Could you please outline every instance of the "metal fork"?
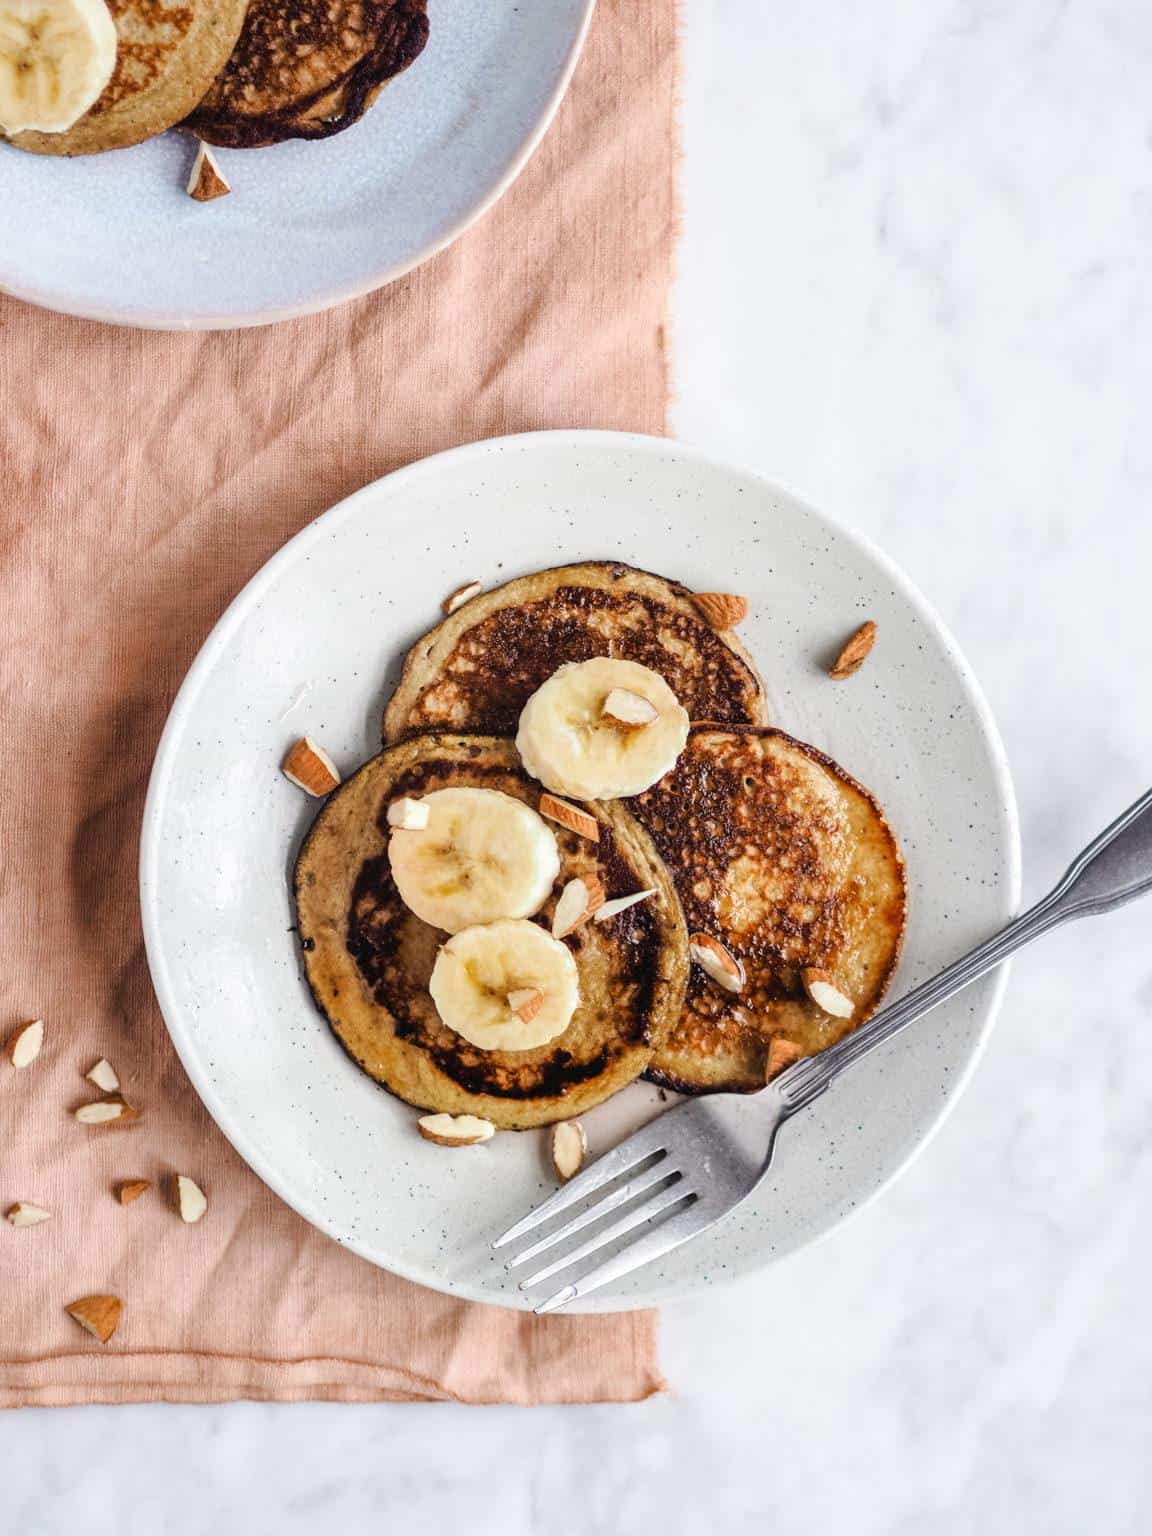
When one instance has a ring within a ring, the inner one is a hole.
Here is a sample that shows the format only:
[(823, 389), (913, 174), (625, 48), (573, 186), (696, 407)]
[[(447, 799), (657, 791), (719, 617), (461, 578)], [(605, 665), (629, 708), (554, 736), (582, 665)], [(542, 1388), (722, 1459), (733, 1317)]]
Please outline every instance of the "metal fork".
[[(1032, 939), (1072, 919), (1106, 912), (1152, 890), (1152, 793), (1150, 789), (1077, 857), (1054, 889), (1023, 915), (822, 1054), (800, 1060), (755, 1095), (717, 1094), (680, 1103), (601, 1157), (496, 1239), (492, 1247), (510, 1249), (509, 1269), (529, 1268), (520, 1289), (533, 1290), (575, 1265), (605, 1255), (602, 1262), (561, 1287), (535, 1307), (537, 1313), (553, 1312), (656, 1260), (705, 1231), (745, 1200), (767, 1176), (779, 1127), (821, 1095), (845, 1069), (987, 973)], [(564, 1245), (587, 1229), (594, 1229), (573, 1248)], [(558, 1227), (550, 1223), (571, 1212)]]

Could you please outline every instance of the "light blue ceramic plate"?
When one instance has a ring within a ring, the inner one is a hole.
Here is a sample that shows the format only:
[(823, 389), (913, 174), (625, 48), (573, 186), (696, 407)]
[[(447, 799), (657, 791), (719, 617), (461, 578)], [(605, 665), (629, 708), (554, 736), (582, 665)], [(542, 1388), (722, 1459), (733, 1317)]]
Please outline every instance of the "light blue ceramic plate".
[(171, 132), (136, 148), (68, 161), (34, 156), (0, 145), (0, 289), (51, 309), (118, 323), (163, 329), (220, 328), (266, 323), (323, 309), (367, 293), (408, 271), (451, 243), (506, 190), (536, 147), (568, 86), (595, 0), (430, 0), (431, 39), (417, 63), (390, 85), (362, 122), (328, 141), (290, 143), (259, 150), (219, 152), (234, 195), (202, 205), (186, 196), (185, 185), (193, 154), (189, 136)]

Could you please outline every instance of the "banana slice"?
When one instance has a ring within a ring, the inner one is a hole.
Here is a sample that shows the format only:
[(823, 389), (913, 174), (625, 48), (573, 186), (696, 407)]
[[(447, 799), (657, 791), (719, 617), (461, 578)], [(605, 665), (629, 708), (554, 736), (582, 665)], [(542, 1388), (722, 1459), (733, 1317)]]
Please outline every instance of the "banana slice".
[[(527, 771), (552, 791), (580, 799), (610, 799), (641, 794), (673, 767), (686, 743), (690, 718), (660, 674), (638, 663), (603, 657), (562, 666), (528, 699), (520, 717), (516, 744)], [(610, 697), (618, 700), (622, 691), (651, 705), (657, 713), (649, 723), (624, 723), (605, 707)]]
[[(487, 925), (464, 928), (440, 949), (430, 980), (430, 992), (442, 1021), (471, 1044), (486, 1050), (525, 1051), (544, 1044), (565, 1032), (580, 1001), (577, 967), (569, 949), (536, 924), (522, 920), (501, 920)], [(514, 1010), (510, 999), (528, 992), (539, 993), (542, 1000), (535, 1010)]]
[(401, 898), (415, 914), (429, 924), (453, 934), (468, 926), (507, 918), (525, 918), (537, 913), (548, 897), (560, 869), (557, 840), (545, 821), (529, 805), (499, 791), (465, 787), (433, 791), (419, 800), (429, 815), (426, 827), (393, 830), (388, 851), (392, 874)]
[(0, 129), (11, 135), (26, 130), (61, 132), (71, 127), (95, 102), (109, 82), (116, 64), (118, 41), (116, 26), (105, 0), (0, 0)]

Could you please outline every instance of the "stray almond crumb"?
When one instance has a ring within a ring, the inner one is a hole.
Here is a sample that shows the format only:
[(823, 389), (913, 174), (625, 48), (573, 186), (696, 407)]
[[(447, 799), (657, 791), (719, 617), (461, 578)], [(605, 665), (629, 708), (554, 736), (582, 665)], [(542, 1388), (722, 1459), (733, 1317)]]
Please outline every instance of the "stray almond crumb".
[(50, 1219), (51, 1213), (43, 1208), (28, 1202), (16, 1202), (5, 1214), (9, 1223), (15, 1227), (24, 1227), (38, 1225)]
[(451, 1147), (462, 1147), (474, 1145), (487, 1141), (495, 1134), (496, 1127), (492, 1122), (473, 1115), (455, 1116), (445, 1113), (422, 1116), (417, 1122), (418, 1131), (426, 1139), (439, 1145)]
[(186, 188), (188, 195), (197, 201), (205, 202), (230, 194), (232, 190), (209, 146), (201, 141), (189, 177)]
[(749, 606), (746, 598), (735, 594), (706, 592), (694, 594), (693, 601), (705, 619), (713, 628), (724, 630), (732, 628), (747, 616)]
[(124, 1100), (121, 1095), (117, 1094), (81, 1106), (74, 1111), (74, 1118), (83, 1125), (104, 1125), (138, 1119), (138, 1112)]
[(208, 1207), (208, 1200), (200, 1188), (190, 1177), (178, 1175), (176, 1181), (177, 1207), (182, 1220), (188, 1224), (194, 1224), (202, 1218)]
[(115, 1071), (106, 1059), (100, 1058), (84, 1076), (105, 1093), (115, 1093), (120, 1087), (120, 1082)]
[(580, 1171), (587, 1153), (587, 1138), (582, 1124), (577, 1120), (556, 1123), (553, 1128), (551, 1142), (551, 1152), (553, 1164), (558, 1175), (563, 1182), (567, 1182)]
[(116, 1187), (116, 1197), (121, 1205), (127, 1205), (137, 1200), (151, 1187), (151, 1181), (140, 1179), (121, 1181)]
[(17, 1068), (26, 1068), (39, 1056), (42, 1047), (44, 1036), (44, 1022), (41, 1018), (23, 1023), (13, 1034), (8, 1041), (7, 1052), (12, 1065)]
[(474, 580), (466, 583), (457, 588), (442, 601), (441, 608), (445, 616), (449, 616), (479, 593), (482, 589), (482, 581)]
[(340, 774), (328, 754), (306, 735), (297, 741), (289, 750), (282, 762), (282, 771), (289, 780), (307, 793), (316, 797), (322, 797), (331, 793), (341, 782)]
[(829, 677), (840, 681), (851, 676), (858, 671), (872, 650), (877, 635), (877, 624), (869, 619), (855, 631), (842, 648), (829, 670)]
[(539, 810), (541, 815), (558, 823), (576, 834), (594, 842), (599, 842), (599, 825), (592, 815), (567, 801), (547, 792), (540, 797)]
[(67, 1305), (66, 1310), (74, 1320), (101, 1343), (107, 1343), (115, 1332), (121, 1320), (123, 1304), (119, 1298), (111, 1295), (95, 1295), (85, 1297)]

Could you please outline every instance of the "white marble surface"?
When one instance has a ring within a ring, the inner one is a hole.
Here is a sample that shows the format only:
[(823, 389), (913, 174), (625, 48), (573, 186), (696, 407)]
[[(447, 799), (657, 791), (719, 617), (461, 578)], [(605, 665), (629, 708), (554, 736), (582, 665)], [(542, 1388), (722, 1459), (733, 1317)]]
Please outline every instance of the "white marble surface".
[[(687, 0), (686, 219), (676, 330), (682, 437), (756, 466), (875, 536), (931, 595), (974, 662), (1001, 722), (1021, 798), (1028, 892), (1037, 895), (1079, 845), (1152, 780), (1148, 579), (1152, 566), (1152, 11), (1139, 0), (815, 0)], [(994, 1041), (961, 1105), (926, 1153), (885, 1198), (822, 1245), (738, 1289), (666, 1312), (664, 1357), (679, 1394), (640, 1408), (538, 1411), (328, 1407), (37, 1411), (0, 1420), (4, 1530), (114, 1536), (464, 1530), (471, 1536), (623, 1536), (650, 1531), (857, 1535), (1134, 1536), (1152, 1529), (1152, 1338), (1146, 1302), (1152, 1285), (1152, 947), (1152, 902), (1054, 937), (1019, 961)]]

